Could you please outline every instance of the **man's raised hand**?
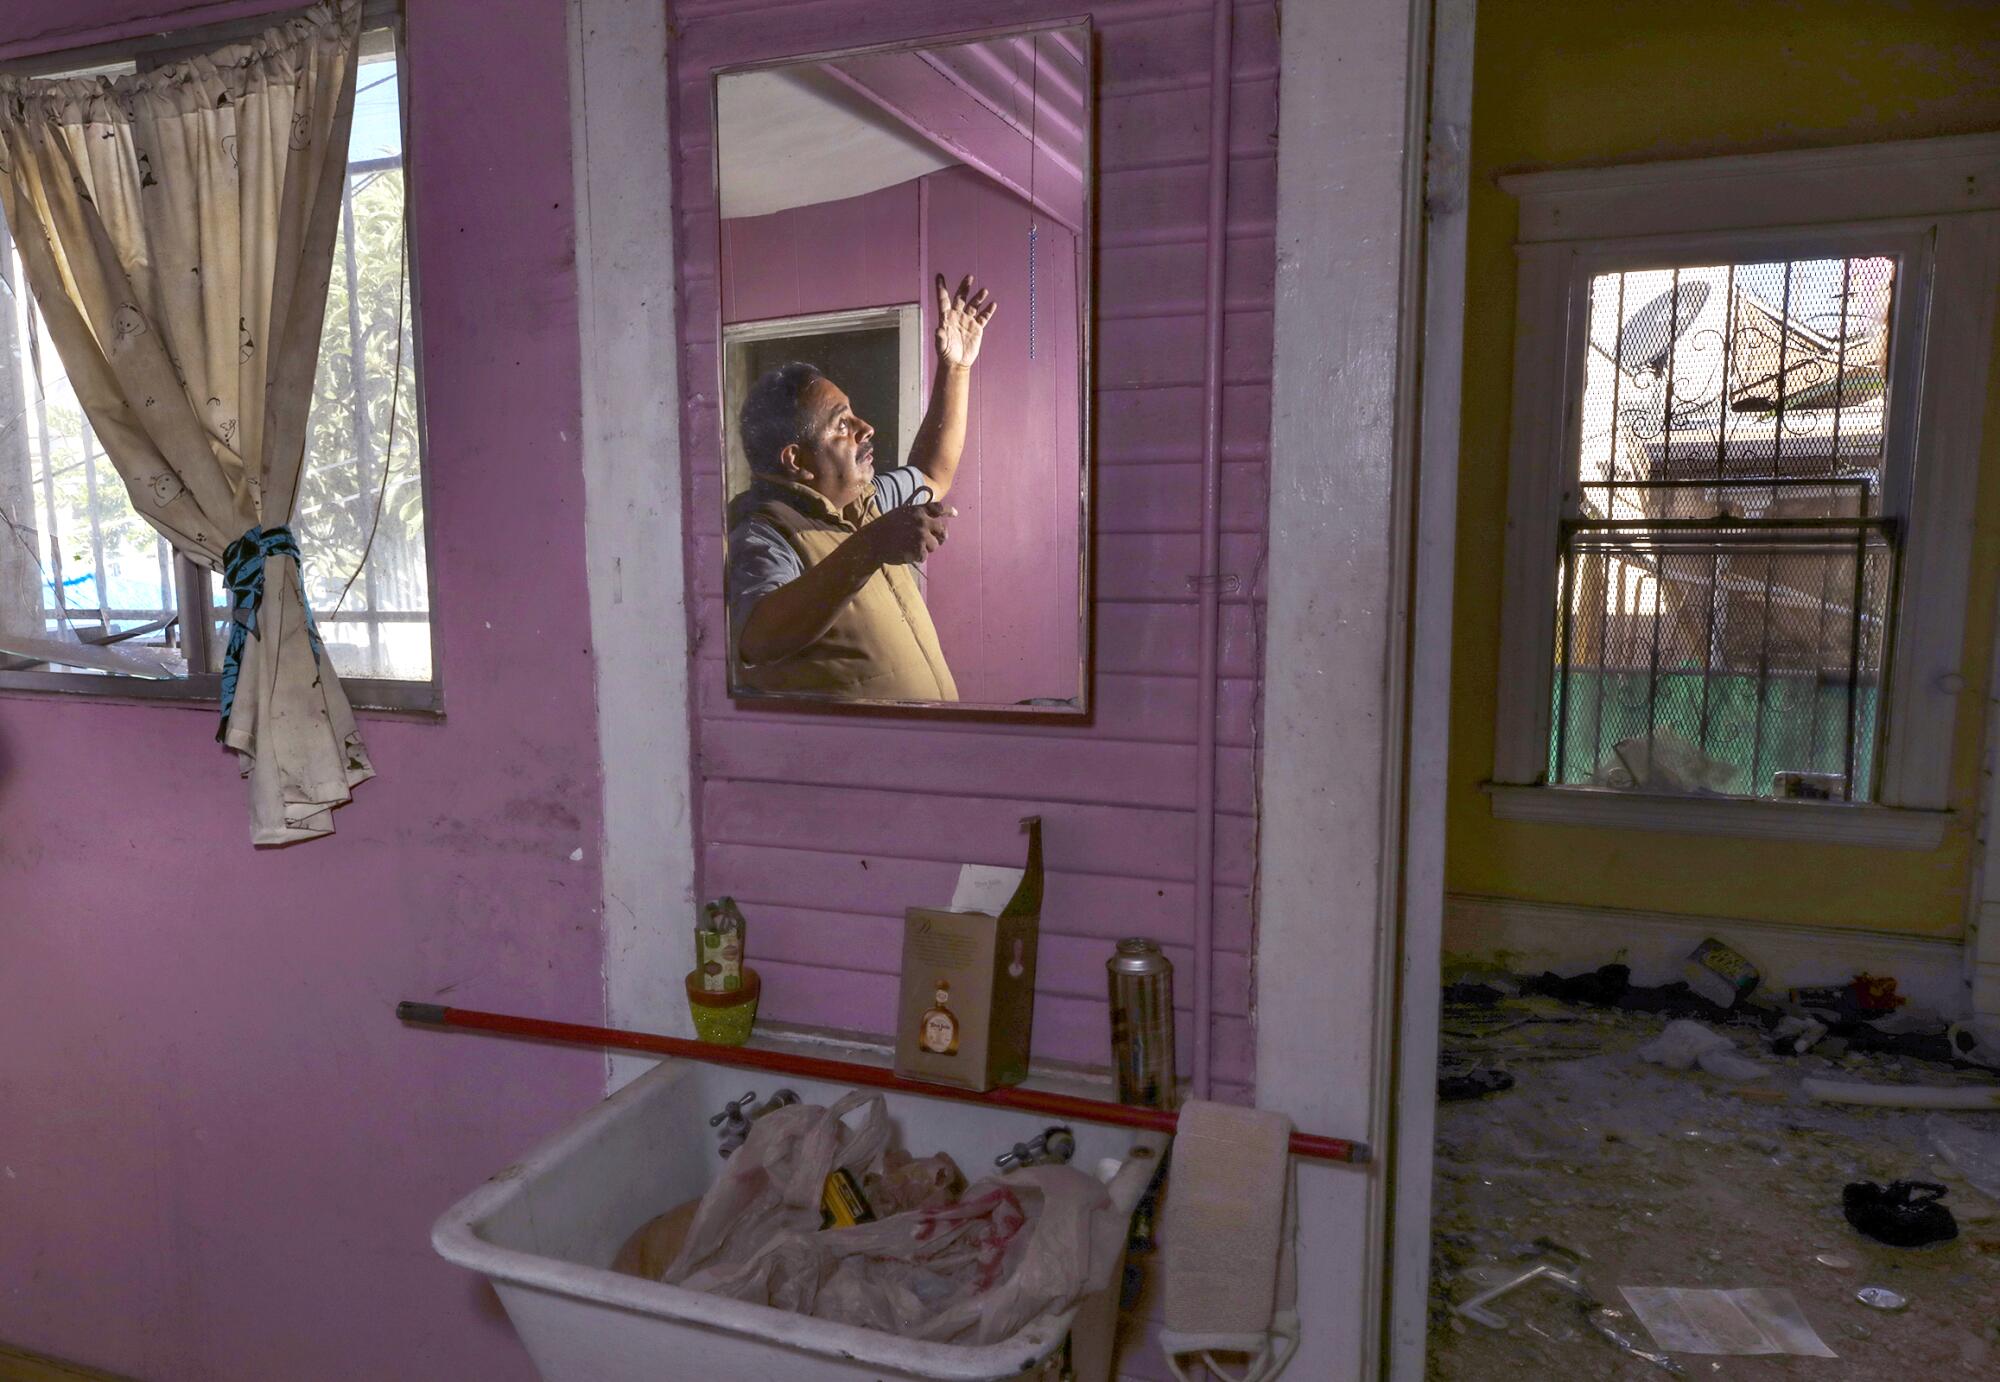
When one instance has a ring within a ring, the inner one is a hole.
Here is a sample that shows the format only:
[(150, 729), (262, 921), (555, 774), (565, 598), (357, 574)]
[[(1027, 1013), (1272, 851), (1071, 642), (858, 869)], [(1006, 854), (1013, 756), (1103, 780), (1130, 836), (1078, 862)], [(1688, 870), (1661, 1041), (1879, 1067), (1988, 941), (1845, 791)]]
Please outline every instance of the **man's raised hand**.
[(994, 314), (998, 304), (984, 287), (974, 292), (974, 276), (967, 273), (955, 293), (948, 289), (944, 275), (938, 274), (935, 281), (938, 309), (937, 345), (940, 357), (948, 365), (969, 367), (977, 357), (985, 327)]

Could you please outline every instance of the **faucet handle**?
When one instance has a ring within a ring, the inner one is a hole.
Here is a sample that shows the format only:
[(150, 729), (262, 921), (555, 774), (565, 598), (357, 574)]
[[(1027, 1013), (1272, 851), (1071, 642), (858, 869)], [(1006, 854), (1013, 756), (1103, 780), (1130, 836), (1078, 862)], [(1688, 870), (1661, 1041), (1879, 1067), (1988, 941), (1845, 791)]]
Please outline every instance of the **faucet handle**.
[(996, 1156), (994, 1163), (997, 1169), (1003, 1170), (1049, 1163), (1065, 1164), (1075, 1155), (1076, 1143), (1073, 1132), (1067, 1126), (1057, 1125), (1045, 1129), (1043, 1133), (1028, 1141), (1015, 1144), (1013, 1148)]
[(726, 1123), (746, 1122), (744, 1110), (756, 1102), (756, 1091), (750, 1091), (737, 1100), (724, 1105), (722, 1111), (712, 1116), (708, 1121), (709, 1126), (718, 1127)]

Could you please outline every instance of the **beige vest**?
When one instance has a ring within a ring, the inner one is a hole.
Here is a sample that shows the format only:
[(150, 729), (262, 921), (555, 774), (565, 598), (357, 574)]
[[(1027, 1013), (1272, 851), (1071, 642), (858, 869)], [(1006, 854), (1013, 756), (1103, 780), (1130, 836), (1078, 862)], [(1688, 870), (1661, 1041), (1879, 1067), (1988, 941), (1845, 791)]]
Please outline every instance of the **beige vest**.
[[(886, 565), (875, 572), (814, 643), (787, 658), (759, 666), (737, 665), (741, 683), (757, 691), (813, 694), (846, 699), (956, 701), (959, 695), (922, 595), (908, 566)], [(759, 478), (750, 512), (774, 525), (810, 571), (857, 531), (857, 525), (809, 488)], [(872, 495), (861, 505), (860, 522), (875, 517), (877, 510)]]

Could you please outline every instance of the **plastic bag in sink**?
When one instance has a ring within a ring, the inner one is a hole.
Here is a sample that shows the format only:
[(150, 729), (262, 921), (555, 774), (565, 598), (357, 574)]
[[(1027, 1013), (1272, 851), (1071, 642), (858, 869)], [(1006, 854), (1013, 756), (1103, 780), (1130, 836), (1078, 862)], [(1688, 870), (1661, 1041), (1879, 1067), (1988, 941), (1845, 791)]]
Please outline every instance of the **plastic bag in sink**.
[[(693, 1289), (931, 1342), (982, 1345), (1006, 1339), (1046, 1312), (1064, 1309), (1108, 1284), (1123, 1248), (1125, 1225), (1099, 1182), (1068, 1166), (1038, 1166), (979, 1181), (954, 1203), (907, 1211), (850, 1227), (821, 1230), (821, 1189), (829, 1173), (842, 1168), (861, 1178), (883, 1161), (891, 1130), (882, 1096), (851, 1093), (829, 1107), (800, 1104), (761, 1117), (701, 1203), (680, 1253), (661, 1280)], [(863, 1118), (851, 1129), (842, 1118), (858, 1110)]]

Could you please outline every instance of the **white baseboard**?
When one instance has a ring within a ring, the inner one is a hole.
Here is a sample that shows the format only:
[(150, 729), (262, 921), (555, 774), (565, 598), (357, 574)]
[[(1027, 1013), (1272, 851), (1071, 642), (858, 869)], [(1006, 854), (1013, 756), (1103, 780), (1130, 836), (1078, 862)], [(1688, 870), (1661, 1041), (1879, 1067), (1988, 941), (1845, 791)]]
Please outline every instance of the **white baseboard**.
[(1742, 952), (1760, 971), (1767, 990), (1842, 982), (1859, 972), (1896, 977), (1899, 993), (1946, 1016), (1961, 1018), (1973, 1010), (1962, 942), (1875, 932), (1454, 894), (1447, 897), (1444, 950), (1447, 961), (1476, 958), (1501, 962), (1513, 972), (1574, 974), (1615, 962), (1630, 965), (1635, 984), (1652, 985), (1679, 980), (1688, 952), (1710, 935)]

